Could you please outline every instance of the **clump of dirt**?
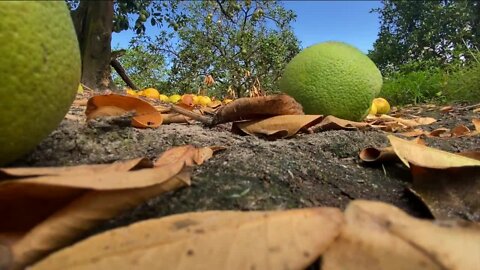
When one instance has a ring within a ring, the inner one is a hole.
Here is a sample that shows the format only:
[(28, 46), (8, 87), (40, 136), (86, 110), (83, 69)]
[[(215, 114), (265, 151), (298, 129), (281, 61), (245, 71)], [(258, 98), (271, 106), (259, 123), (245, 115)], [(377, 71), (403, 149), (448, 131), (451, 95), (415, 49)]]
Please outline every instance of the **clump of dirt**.
[[(231, 125), (225, 124), (210, 128), (197, 124), (190, 125), (178, 124), (163, 125), (156, 129), (138, 129), (125, 125), (113, 125), (104, 121), (94, 121), (87, 123), (81, 121), (65, 119), (58, 128), (31, 153), (9, 166), (63, 166), (81, 164), (108, 163), (114, 161), (139, 157), (154, 158), (170, 147), (187, 144), (198, 146), (218, 145), (228, 147), (202, 165), (195, 168), (192, 179), (192, 186), (154, 198), (95, 229), (97, 232), (132, 223), (140, 220), (184, 212), (220, 209), (245, 210), (263, 210), (321, 206), (345, 207), (349, 201), (356, 199), (379, 200), (393, 204), (418, 217), (430, 217), (428, 211), (405, 190), (410, 180), (410, 172), (401, 164), (387, 164), (376, 166), (368, 166), (361, 163), (357, 155), (363, 148), (373, 146), (382, 147), (388, 144), (386, 134), (380, 131), (328, 131), (311, 134), (301, 134), (289, 139), (267, 141), (256, 137), (235, 135), (229, 131)], [(427, 145), (453, 152), (479, 149), (480, 136), (450, 139), (427, 138)], [(440, 120), (437, 125), (451, 128), (459, 124), (470, 125), (474, 115), (469, 109), (456, 118), (450, 114), (437, 114)]]

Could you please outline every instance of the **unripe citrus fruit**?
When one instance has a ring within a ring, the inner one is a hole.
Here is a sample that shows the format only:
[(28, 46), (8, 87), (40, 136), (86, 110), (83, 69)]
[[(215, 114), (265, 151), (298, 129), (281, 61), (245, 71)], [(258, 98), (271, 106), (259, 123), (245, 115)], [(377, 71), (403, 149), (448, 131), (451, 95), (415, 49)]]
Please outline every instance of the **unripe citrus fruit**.
[(339, 42), (324, 42), (312, 46), (305, 49), (293, 58), (287, 65), (279, 84), (280, 90), (295, 98), (303, 106), (305, 114), (314, 114), (333, 115), (340, 118), (357, 121), (361, 120), (367, 115), (373, 99), (380, 91), (382, 84), (382, 75), (376, 66), (367, 56), (357, 49), (347, 44)]
[(378, 115), (379, 114), (387, 114), (390, 110), (390, 105), (386, 99), (382, 98), (375, 98), (372, 103), (372, 104), (376, 106)]
[(55, 129), (64, 117), (73, 101), (79, 86), (81, 65), (79, 48), (74, 28), (69, 11), (64, 1), (0, 1), (0, 134), (0, 164), (8, 163), (25, 154), (31, 150), (54, 129)]

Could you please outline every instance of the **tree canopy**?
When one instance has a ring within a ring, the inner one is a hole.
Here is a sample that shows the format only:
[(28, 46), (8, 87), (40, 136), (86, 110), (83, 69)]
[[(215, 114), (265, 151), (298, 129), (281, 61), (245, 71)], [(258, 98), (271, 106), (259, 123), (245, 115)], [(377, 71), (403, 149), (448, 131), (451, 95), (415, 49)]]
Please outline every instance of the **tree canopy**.
[(381, 22), (380, 30), (378, 38), (374, 44), (374, 49), (368, 53), (383, 72), (387, 73), (401, 69), (417, 70), (435, 66), (440, 67), (453, 64), (461, 65), (469, 61), (473, 57), (471, 51), (480, 47), (480, 0), (442, 0), (420, 1), (390, 0), (382, 0), (383, 7), (375, 10), (379, 15)]
[(293, 33), (290, 24), (295, 18), (294, 13), (285, 9), (278, 1), (219, 1), (187, 1), (181, 2), (180, 9), (189, 15), (172, 24), (173, 32), (161, 31), (155, 38), (143, 37), (142, 43), (147, 44), (150, 51), (162, 52), (168, 59), (170, 64), (168, 88), (183, 92), (195, 92), (201, 89), (205, 91), (204, 78), (209, 75), (213, 76), (216, 82), (208, 91), (218, 94), (225, 94), (229, 90), (239, 96), (245, 95), (249, 91), (255, 88), (260, 89), (275, 90), (276, 84), (286, 63), (299, 52), (299, 43)]

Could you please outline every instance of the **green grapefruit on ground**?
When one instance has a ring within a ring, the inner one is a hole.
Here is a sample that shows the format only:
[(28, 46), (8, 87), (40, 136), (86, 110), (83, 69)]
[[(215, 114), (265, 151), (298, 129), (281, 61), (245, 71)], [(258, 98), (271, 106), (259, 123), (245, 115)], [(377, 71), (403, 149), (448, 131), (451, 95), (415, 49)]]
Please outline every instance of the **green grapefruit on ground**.
[(303, 50), (288, 63), (280, 80), (279, 85), (280, 90), (295, 98), (303, 106), (305, 114), (316, 114), (331, 115), (348, 120), (361, 121), (368, 113), (373, 100), (380, 92), (382, 85), (382, 75), (376, 66), (368, 57), (355, 47), (341, 42), (325, 42), (314, 45)]
[(80, 80), (80, 53), (73, 24), (65, 1), (0, 1), (0, 57), (0, 165), (10, 162), (30, 151), (58, 125), (65, 115), (74, 99)]

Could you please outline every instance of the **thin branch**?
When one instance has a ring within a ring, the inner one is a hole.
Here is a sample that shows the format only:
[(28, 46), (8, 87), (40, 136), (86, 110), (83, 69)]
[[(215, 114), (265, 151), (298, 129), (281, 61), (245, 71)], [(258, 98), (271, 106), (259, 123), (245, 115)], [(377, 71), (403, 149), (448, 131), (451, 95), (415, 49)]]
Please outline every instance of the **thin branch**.
[(192, 119), (200, 122), (208, 126), (212, 125), (213, 119), (213, 118), (201, 115), (183, 108), (179, 106), (171, 104), (171, 110), (175, 112), (183, 115), (188, 117)]
[(224, 14), (225, 17), (234, 24), (235, 24), (235, 22), (231, 16), (227, 13), (223, 6), (221, 1), (220, 0), (216, 0), (216, 2), (219, 6), (221, 10), (222, 14)]

